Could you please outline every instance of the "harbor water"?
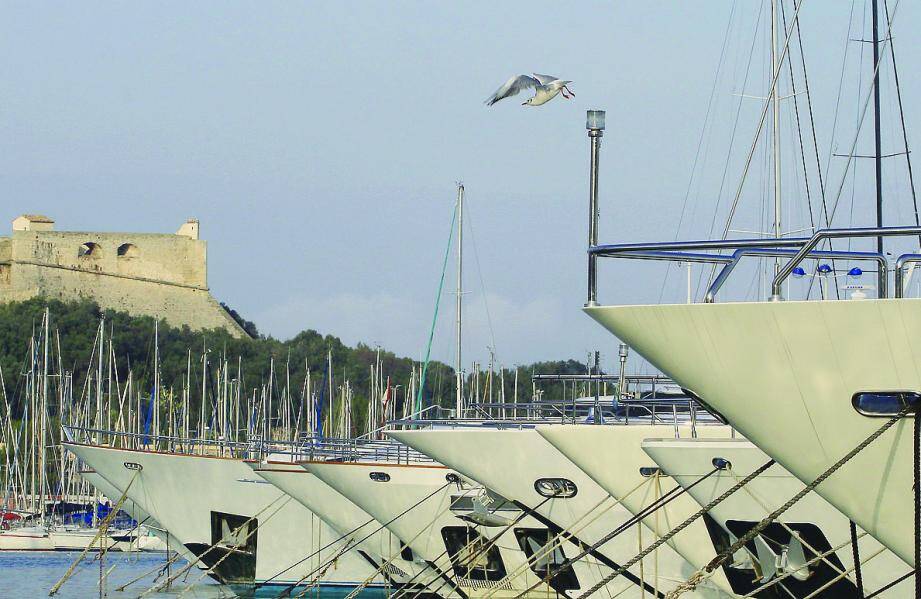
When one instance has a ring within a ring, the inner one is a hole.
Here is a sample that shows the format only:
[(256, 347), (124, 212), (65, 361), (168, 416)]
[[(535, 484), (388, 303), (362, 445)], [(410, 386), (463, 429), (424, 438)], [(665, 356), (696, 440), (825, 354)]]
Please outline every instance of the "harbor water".
[[(75, 552), (0, 552), (0, 599), (29, 598), (47, 597), (50, 590), (80, 555)], [(110, 553), (105, 556), (104, 571), (109, 571), (104, 588), (106, 596), (133, 599), (152, 587), (160, 565), (166, 564), (164, 553), (146, 553), (136, 554)], [(61, 599), (82, 599), (99, 597), (100, 565), (96, 554), (88, 554), (77, 567), (72, 576), (55, 596)], [(230, 590), (207, 579), (199, 580), (201, 573), (193, 569), (184, 584), (181, 579), (171, 590), (145, 595), (152, 598), (174, 597), (181, 592), (184, 597), (199, 599), (215, 599), (235, 596)], [(152, 570), (154, 571), (123, 591), (115, 591), (117, 587), (143, 575)], [(172, 564), (174, 574), (185, 564), (185, 560)]]
[[(180, 578), (171, 588), (152, 593), (145, 593), (155, 585), (155, 579), (166, 560), (164, 553), (147, 553), (135, 554), (111, 553), (106, 555), (103, 570), (108, 572), (103, 589), (104, 597), (134, 599), (142, 595), (146, 598), (157, 599), (181, 597), (192, 599), (218, 599), (254, 596), (251, 591), (236, 589), (221, 585), (206, 577), (198, 569), (192, 569), (187, 576)], [(11, 552), (0, 552), (0, 599), (11, 599), (47, 597), (50, 590), (60, 579), (80, 554), (73, 552)], [(77, 567), (72, 576), (54, 596), (60, 599), (90, 599), (100, 596), (100, 565), (95, 554), (88, 554)], [(312, 598), (340, 599), (348, 593), (342, 589), (329, 590), (311, 590), (303, 596)], [(286, 588), (267, 587), (255, 594), (259, 597), (275, 597)], [(363, 599), (385, 597), (386, 593), (371, 589), (361, 594)], [(170, 565), (173, 573), (179, 572), (188, 562), (181, 560)], [(143, 577), (123, 591), (116, 590), (122, 585), (139, 577)], [(293, 595), (300, 593), (298, 588)]]

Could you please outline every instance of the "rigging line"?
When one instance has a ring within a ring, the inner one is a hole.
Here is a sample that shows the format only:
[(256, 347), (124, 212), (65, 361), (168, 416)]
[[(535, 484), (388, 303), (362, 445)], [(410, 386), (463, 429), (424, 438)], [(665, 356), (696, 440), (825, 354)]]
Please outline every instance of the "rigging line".
[[(676, 228), (674, 240), (677, 241), (687, 212), (689, 197), (692, 189), (704, 139), (707, 129), (719, 80), (719, 76), (722, 70), (730, 37), (731, 28), (737, 3), (733, 1), (725, 30), (724, 37), (717, 66), (714, 74), (713, 81), (703, 123), (698, 141), (687, 187), (684, 197), (678, 224)], [(667, 262), (659, 298), (661, 304), (672, 263)]]
[[(707, 238), (712, 237), (719, 211), (719, 206), (727, 181), (737, 133), (739, 125), (744, 97), (740, 94), (737, 104), (727, 152), (721, 175), (720, 182), (716, 195), (717, 200), (715, 203)], [(757, 39), (757, 35), (753, 34), (741, 90), (745, 90), (749, 79)], [(699, 295), (705, 269), (701, 268), (699, 272), (695, 290), (695, 296)], [(755, 32), (759, 29), (763, 13), (764, 3), (760, 3), (755, 25)]]
[[(921, 218), (919, 214), (918, 204), (913, 177), (912, 163), (910, 157), (908, 140), (898, 72), (894, 50), (894, 43), (890, 36), (889, 42), (889, 46), (892, 64), (896, 94), (898, 105), (907, 167), (911, 194), (912, 198), (916, 225), (921, 225)], [(888, 5), (888, 0), (883, 1), (887, 24), (891, 27)], [(919, 244), (921, 244), (921, 236), (919, 236)]]
[[(799, 20), (794, 24), (800, 56), (811, 132), (822, 207), (827, 227), (829, 226), (827, 205), (824, 181), (819, 158), (817, 137), (806, 64), (801, 29), (801, 24)], [(806, 190), (808, 208), (811, 228), (814, 232), (816, 227), (813, 213), (805, 152), (800, 122), (799, 105), (793, 72), (793, 62), (792, 57), (789, 63), (790, 68), (791, 92), (793, 97), (798, 137)], [(787, 26), (785, 6), (781, 1), (781, 12), (785, 31)], [(806, 297), (810, 295), (815, 282), (815, 277), (810, 279)], [(835, 291), (837, 299), (841, 299), (838, 282), (835, 278)], [(828, 240), (829, 249), (833, 249), (832, 242)], [(834, 259), (832, 263), (834, 269)]]
[[(831, 141), (825, 163), (823, 180), (827, 180), (830, 168), (834, 150), (834, 140), (838, 123), (845, 77), (850, 45), (849, 41), (852, 34), (856, 0), (852, 0), (851, 5), (848, 22), (848, 29), (845, 37), (844, 50), (836, 100), (830, 136)], [(827, 206), (825, 206), (825, 217), (827, 226), (831, 227), (831, 220), (828, 211)], [(823, 188), (823, 202), (825, 202), (825, 193)]]
[(434, 312), (420, 378), (420, 383), (415, 403), (415, 413), (421, 412), (423, 395), (425, 384), (425, 380), (430, 360), (430, 355), (439, 309), (441, 296), (442, 296), (447, 264), (453, 240), (454, 226), (456, 222), (458, 214), (458, 205), (455, 205), (449, 232), (448, 242), (445, 251), (442, 270), (436, 297)]
[[(835, 201), (832, 208), (831, 217), (833, 219), (836, 212), (851, 163), (852, 163), (862, 126), (867, 114), (867, 109), (873, 96), (873, 87), (871, 84), (868, 89), (852, 144), (847, 156), (844, 173), (836, 194)], [(887, 19), (888, 23), (886, 34), (881, 44), (891, 43), (891, 36), (892, 26), (898, 10), (901, 0), (896, 0), (892, 13), (891, 19)], [(880, 66), (883, 59), (883, 54), (881, 54), (875, 64), (871, 80), (877, 80)]]
[(472, 213), (468, 202), (466, 206), (467, 212), (467, 226), (469, 231), (474, 252), (474, 256), (477, 268), (478, 276), (483, 294), (483, 298), (493, 351), (497, 353), (494, 331), (489, 306), (488, 297), (479, 258), (472, 218)]
[[(786, 32), (783, 47), (777, 60), (778, 64), (776, 71), (772, 73), (771, 83), (761, 113), (760, 119), (746, 161), (741, 178), (740, 178), (727, 220), (722, 235), (722, 239), (726, 239), (738, 206), (744, 186), (760, 136), (765, 124), (767, 115), (772, 104), (771, 97), (777, 85), (780, 73), (783, 68), (783, 64), (788, 52), (793, 30)], [(799, 18), (799, 14), (805, 0), (798, 0), (795, 4), (795, 8), (791, 22), (796, 23)], [(710, 283), (715, 273), (716, 264), (710, 270)]]

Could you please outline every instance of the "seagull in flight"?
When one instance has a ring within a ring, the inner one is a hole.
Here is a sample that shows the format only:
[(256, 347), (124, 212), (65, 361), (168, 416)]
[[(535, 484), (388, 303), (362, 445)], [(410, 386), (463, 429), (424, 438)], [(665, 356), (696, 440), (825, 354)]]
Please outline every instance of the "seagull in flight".
[(548, 102), (561, 93), (566, 99), (570, 99), (576, 95), (567, 86), (573, 81), (559, 79), (558, 77), (534, 73), (533, 75), (521, 75), (512, 77), (484, 102), (490, 106), (501, 100), (518, 94), (522, 90), (531, 88), (535, 89), (535, 95), (521, 105), (539, 106)]

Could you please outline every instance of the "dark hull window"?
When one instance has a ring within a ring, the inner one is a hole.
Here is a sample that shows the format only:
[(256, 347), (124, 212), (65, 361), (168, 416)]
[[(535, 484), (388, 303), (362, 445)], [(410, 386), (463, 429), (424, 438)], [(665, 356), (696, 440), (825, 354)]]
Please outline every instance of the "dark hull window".
[[(829, 552), (832, 547), (820, 528), (810, 523), (785, 523), (785, 527), (774, 521), (759, 535), (764, 544), (760, 547), (762, 556), (759, 560), (759, 548), (754, 540), (746, 545), (756, 571), (752, 589), (736, 591), (746, 593), (770, 580), (786, 573), (782, 568), (769, 573), (764, 569), (773, 567), (774, 555), (778, 562), (790, 561), (808, 563), (815, 559), (817, 555)], [(757, 597), (807, 597), (821, 588), (827, 587), (813, 597), (817, 599), (855, 599), (859, 596), (856, 586), (848, 579), (839, 579), (833, 582), (845, 568), (835, 553), (831, 553), (823, 560), (818, 560), (799, 571), (799, 576), (791, 575), (779, 583), (759, 593)], [(728, 520), (725, 525), (736, 538), (742, 537), (759, 522)], [(790, 530), (794, 530), (803, 543), (793, 540)]]
[[(532, 571), (543, 580), (547, 580), (551, 588), (559, 592), (570, 590), (575, 590), (580, 588), (576, 575), (571, 565), (565, 565), (566, 557), (561, 546), (557, 546), (545, 553), (542, 549), (549, 544), (554, 537), (548, 529), (542, 528), (535, 529), (515, 528), (515, 534), (520, 547), (527, 557)], [(535, 554), (541, 556), (534, 559)]]
[(481, 581), (501, 581), (507, 574), (498, 547), (494, 544), (471, 528), (464, 526), (443, 527), (441, 533), (455, 572), (458, 577)]
[(216, 564), (215, 573), (221, 582), (251, 584), (255, 580), (258, 527), (258, 520), (245, 516), (211, 511), (212, 548), (201, 560), (208, 565)]
[(897, 415), (907, 408), (910, 416), (921, 407), (921, 394), (907, 391), (892, 391), (890, 392), (863, 392), (854, 394), (852, 398), (852, 405), (857, 412), (865, 416), (892, 417)]

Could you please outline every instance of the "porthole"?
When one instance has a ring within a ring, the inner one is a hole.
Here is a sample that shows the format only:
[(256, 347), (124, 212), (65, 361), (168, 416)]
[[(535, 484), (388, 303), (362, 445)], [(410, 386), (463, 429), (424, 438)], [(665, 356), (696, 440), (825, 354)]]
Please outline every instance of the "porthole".
[(644, 477), (649, 477), (653, 476), (657, 474), (661, 474), (661, 469), (657, 467), (641, 467), (638, 472)]
[(874, 391), (870, 392), (858, 392), (852, 396), (852, 405), (857, 412), (867, 417), (891, 417), (896, 416), (908, 408), (907, 416), (913, 415), (921, 406), (921, 394), (911, 391)]
[(570, 480), (563, 478), (543, 478), (535, 480), (534, 488), (537, 493), (544, 497), (551, 498), (572, 498), (577, 494), (578, 490), (576, 485)]
[(375, 471), (369, 473), (369, 476), (372, 481), (379, 482), (388, 482), (392, 479), (389, 474), (384, 472), (379, 472)]

